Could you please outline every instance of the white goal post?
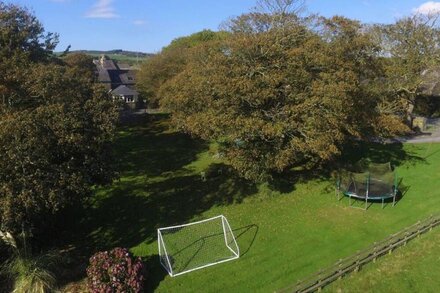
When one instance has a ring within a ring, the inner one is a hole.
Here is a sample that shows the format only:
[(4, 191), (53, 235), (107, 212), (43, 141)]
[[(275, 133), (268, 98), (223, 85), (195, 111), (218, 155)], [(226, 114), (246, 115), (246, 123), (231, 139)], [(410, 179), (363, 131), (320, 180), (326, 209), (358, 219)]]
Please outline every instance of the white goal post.
[(158, 238), (158, 246), (160, 261), (171, 277), (180, 275), (221, 263), (233, 260), (239, 258), (239, 248), (230, 226), (227, 220), (222, 214), (215, 217), (199, 221), (181, 225), (160, 228), (157, 230)]

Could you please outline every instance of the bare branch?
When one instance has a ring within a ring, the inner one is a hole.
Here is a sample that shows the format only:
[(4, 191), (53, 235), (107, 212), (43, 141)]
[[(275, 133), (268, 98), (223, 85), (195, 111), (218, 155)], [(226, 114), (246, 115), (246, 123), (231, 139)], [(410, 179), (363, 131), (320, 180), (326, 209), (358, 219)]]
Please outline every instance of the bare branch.
[(256, 9), (260, 12), (265, 13), (281, 15), (286, 14), (299, 14), (304, 11), (305, 7), (305, 0), (258, 0)]

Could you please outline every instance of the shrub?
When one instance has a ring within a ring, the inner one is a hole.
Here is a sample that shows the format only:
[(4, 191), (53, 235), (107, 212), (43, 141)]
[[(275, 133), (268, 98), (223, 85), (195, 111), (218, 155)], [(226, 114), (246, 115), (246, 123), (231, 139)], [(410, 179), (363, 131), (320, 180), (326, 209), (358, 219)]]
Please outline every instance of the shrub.
[(13, 286), (13, 292), (43, 293), (56, 292), (56, 285), (57, 281), (55, 276), (47, 266), (51, 266), (51, 254), (45, 254), (43, 255), (31, 256), (27, 257), (19, 256), (18, 255), (6, 263), (2, 269), (3, 272), (12, 278)]
[(7, 279), (2, 282), (0, 278), (0, 286), (12, 286), (11, 292), (42, 293), (57, 292), (57, 281), (54, 272), (58, 268), (61, 258), (58, 252), (52, 251), (37, 254), (33, 253), (27, 242), (26, 233), (23, 231), (19, 237), (15, 238), (8, 232), (0, 231), (0, 242), (9, 248), (9, 252), (10, 256), (0, 264), (0, 274)]
[(140, 258), (134, 258), (126, 248), (115, 248), (110, 251), (98, 252), (90, 258), (90, 264), (87, 269), (88, 283), (87, 281), (88, 289), (92, 292), (128, 292), (142, 292), (143, 288), (144, 274), (144, 266)]

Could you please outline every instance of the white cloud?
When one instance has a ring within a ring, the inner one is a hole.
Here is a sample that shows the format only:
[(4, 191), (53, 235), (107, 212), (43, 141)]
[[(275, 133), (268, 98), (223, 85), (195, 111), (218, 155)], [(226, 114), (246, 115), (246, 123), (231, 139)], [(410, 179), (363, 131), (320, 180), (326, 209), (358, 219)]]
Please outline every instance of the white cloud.
[(364, 6), (371, 6), (371, 2), (367, 0), (363, 0), (362, 3)]
[(88, 18), (116, 18), (120, 16), (115, 12), (115, 10), (111, 5), (113, 1), (114, 0), (98, 0), (95, 5), (91, 8), (91, 10), (87, 12), (85, 16)]
[(426, 15), (430, 15), (438, 13), (440, 13), (440, 2), (439, 2), (430, 1), (423, 4), (418, 7), (413, 9), (413, 13), (421, 14)]
[(141, 19), (137, 19), (139, 20), (135, 20), (132, 22), (134, 25), (141, 26), (142, 26), (146, 24), (146, 21)]

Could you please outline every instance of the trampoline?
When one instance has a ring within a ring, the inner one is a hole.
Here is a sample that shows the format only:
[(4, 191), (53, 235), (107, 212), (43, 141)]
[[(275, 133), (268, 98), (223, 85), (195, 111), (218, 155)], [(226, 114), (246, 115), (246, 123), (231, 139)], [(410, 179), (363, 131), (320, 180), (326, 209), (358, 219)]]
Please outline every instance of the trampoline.
[(349, 205), (352, 206), (351, 199), (366, 201), (364, 210), (368, 208), (368, 202), (381, 202), (383, 209), (385, 201), (392, 200), (393, 206), (395, 205), (397, 192), (397, 174), (392, 169), (390, 163), (380, 164), (375, 164), (371, 163), (365, 167), (365, 164), (357, 164), (353, 171), (340, 172), (338, 178), (336, 189), (338, 196), (338, 200), (340, 200), (340, 194), (349, 197)]

